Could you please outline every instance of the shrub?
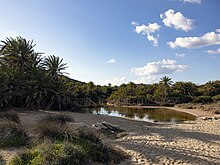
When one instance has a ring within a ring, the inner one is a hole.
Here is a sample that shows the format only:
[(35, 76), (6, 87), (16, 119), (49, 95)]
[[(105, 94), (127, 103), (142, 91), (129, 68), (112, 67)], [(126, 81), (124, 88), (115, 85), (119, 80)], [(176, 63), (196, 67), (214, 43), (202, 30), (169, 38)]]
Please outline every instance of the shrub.
[(13, 122), (19, 124), (20, 122), (19, 118), (16, 112), (9, 111), (11, 112), (0, 112), (0, 121), (4, 122), (5, 121)]
[(0, 154), (0, 165), (1, 165), (5, 164), (4, 160)]
[(79, 151), (75, 148), (73, 144), (69, 143), (52, 143), (48, 142), (39, 145), (35, 147), (27, 152), (16, 157), (8, 164), (11, 165), (28, 165), (26, 164), (33, 165), (43, 165), (47, 164), (62, 165), (70, 165), (89, 164), (85, 162), (87, 161)]
[(71, 124), (68, 126), (68, 130), (70, 135), (73, 139), (83, 139), (92, 143), (101, 143), (104, 138), (104, 135), (99, 131), (92, 127), (87, 127), (89, 126), (73, 123), (75, 124)]
[(111, 146), (101, 143), (93, 146), (92, 145), (92, 150), (88, 150), (87, 153), (89, 158), (90, 157), (92, 161), (96, 162), (100, 162), (108, 164), (108, 162), (114, 162), (114, 164), (118, 164), (121, 160), (125, 159), (126, 157), (124, 153), (121, 152), (123, 151), (117, 150)]
[(196, 97), (193, 102), (196, 103), (200, 103), (204, 104), (211, 103), (213, 102), (212, 98), (209, 96), (198, 96), (200, 97)]
[[(24, 163), (22, 164), (27, 164), (31, 162), (41, 162), (37, 164), (43, 164), (47, 162), (46, 164), (50, 164), (52, 162), (62, 162), (59, 164), (67, 164), (80, 164), (83, 160), (87, 161), (87, 160), (95, 162), (104, 162), (102, 163), (111, 162), (119, 162), (125, 156), (112, 147), (104, 144), (104, 136), (102, 136), (101, 132), (97, 131), (95, 128), (80, 124), (67, 122), (50, 117), (46, 116), (37, 121), (36, 125), (34, 126), (34, 130), (38, 138), (43, 139), (48, 139), (54, 143), (49, 145), (45, 147), (45, 142), (42, 148), (39, 144), (39, 146), (27, 154), (22, 155), (13, 161), (20, 162)], [(55, 146), (61, 146), (63, 152), (67, 154), (56, 153), (61, 151), (61, 149), (58, 147), (58, 151), (54, 154), (54, 148)], [(74, 157), (66, 151), (67, 150), (72, 152), (69, 152), (75, 155)], [(36, 158), (32, 158), (35, 156), (32, 156), (36, 154)], [(70, 148), (66, 146), (68, 144)], [(80, 160), (78, 163), (76, 160)], [(32, 152), (36, 150), (37, 152)], [(56, 154), (58, 156), (56, 159)], [(33, 153), (31, 156), (30, 153)]]
[(15, 123), (9, 122), (4, 122), (0, 123), (0, 147), (16, 147), (26, 145), (28, 142), (29, 138), (27, 134), (23, 128), (19, 125)]
[(211, 98), (215, 101), (220, 101), (220, 94), (218, 95), (216, 95)]
[(58, 114), (54, 115), (47, 115), (40, 119), (46, 121), (58, 122), (64, 124), (68, 122), (75, 122), (75, 121), (72, 117), (62, 114)]
[(72, 124), (71, 129), (72, 127), (72, 131), (70, 132), (74, 133), (75, 137), (72, 136), (72, 140), (71, 142), (76, 146), (79, 151), (81, 151), (84, 156), (94, 162), (100, 162), (108, 164), (108, 162), (112, 162), (117, 163), (121, 161), (121, 160), (125, 158), (125, 154), (118, 150), (117, 150), (111, 146), (110, 146), (104, 142), (105, 138), (105, 136), (99, 131), (92, 127), (90, 127), (83, 125), (84, 126), (80, 125)]
[(67, 122), (70, 122), (75, 121), (71, 118), (63, 115), (48, 115), (43, 117), (42, 117), (33, 125), (33, 129), (34, 134), (36, 134), (38, 139), (43, 140), (41, 139), (47, 138), (53, 140), (57, 140), (62, 141), (66, 139), (68, 139), (67, 128)]

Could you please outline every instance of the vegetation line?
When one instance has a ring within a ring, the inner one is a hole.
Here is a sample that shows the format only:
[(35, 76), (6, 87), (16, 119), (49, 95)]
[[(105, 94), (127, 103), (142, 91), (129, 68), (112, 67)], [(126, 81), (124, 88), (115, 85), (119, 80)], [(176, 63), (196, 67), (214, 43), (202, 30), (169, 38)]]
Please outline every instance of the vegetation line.
[(32, 110), (45, 109), (78, 111), (79, 107), (90, 106), (99, 106), (108, 103), (122, 106), (123, 105), (138, 105), (143, 106), (156, 105), (171, 106), (182, 103), (193, 103), (206, 104), (220, 101), (220, 81), (210, 81), (203, 85), (198, 85), (192, 82), (186, 82), (180, 81), (174, 83), (171, 78), (166, 76), (162, 77), (158, 83), (150, 84), (135, 84), (131, 82), (127, 84), (123, 84), (119, 86), (113, 86), (110, 84), (102, 86), (100, 85), (95, 85), (93, 82), (85, 83), (69, 78), (65, 70), (67, 68), (67, 64), (63, 62), (63, 59), (53, 55), (46, 56), (42, 53), (34, 51), (35, 44), (31, 41), (21, 37), (14, 38), (8, 38), (4, 41), (1, 41), (0, 48), (0, 110), (6, 109), (9, 107), (17, 107)]

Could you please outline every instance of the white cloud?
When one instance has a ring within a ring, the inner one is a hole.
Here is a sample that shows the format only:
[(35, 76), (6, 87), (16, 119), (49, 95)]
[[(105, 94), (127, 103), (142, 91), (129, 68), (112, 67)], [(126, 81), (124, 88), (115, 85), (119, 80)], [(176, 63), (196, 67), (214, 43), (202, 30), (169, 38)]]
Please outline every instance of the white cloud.
[(179, 12), (174, 13), (176, 12), (172, 9), (170, 9), (164, 13), (160, 14), (160, 17), (165, 26), (169, 27), (173, 27), (178, 30), (183, 30), (187, 32), (187, 31), (192, 30), (193, 26), (193, 24), (194, 20), (190, 19), (186, 18), (188, 17), (183, 16), (183, 14)]
[(186, 65), (177, 65), (175, 60), (165, 59), (161, 60), (163, 61), (150, 62), (146, 64), (146, 65), (142, 67), (134, 68), (133, 67), (132, 72), (134, 72), (136, 76), (148, 76), (164, 74), (171, 74), (175, 72), (180, 72), (184, 71), (189, 67)]
[(151, 84), (155, 82), (156, 82), (157, 79), (156, 76), (142, 76), (144, 77), (139, 77), (135, 80), (133, 80), (134, 83), (139, 84), (143, 83), (144, 84)]
[(178, 57), (185, 57), (187, 55), (184, 53), (176, 53), (175, 55)]
[(101, 84), (108, 85), (110, 83), (112, 85), (117, 85), (118, 86), (124, 83), (127, 83), (128, 82), (126, 78), (124, 77), (115, 77), (111, 80), (106, 80)]
[(160, 27), (161, 26), (156, 23), (149, 23), (148, 25), (144, 25), (144, 24), (139, 26), (137, 22), (136, 25), (135, 23), (136, 27), (135, 31), (138, 33), (145, 34), (143, 35), (148, 34), (149, 34), (153, 33), (157, 31), (159, 31)]
[(201, 4), (201, 0), (179, 0), (185, 3), (190, 3)]
[(159, 25), (156, 23), (150, 23), (147, 25), (140, 25), (136, 22), (134, 20), (131, 24), (135, 26), (135, 32), (139, 34), (145, 35), (150, 42), (155, 46), (158, 46), (158, 43), (159, 35), (153, 36), (152, 33), (154, 33), (158, 31), (159, 31), (160, 27), (161, 29), (160, 25)]
[(139, 25), (138, 22), (134, 21), (133, 21), (130, 23), (134, 26), (138, 26)]
[(220, 54), (220, 48), (216, 50), (210, 50), (204, 51), (210, 54)]
[(109, 63), (116, 63), (116, 60), (115, 59), (111, 59), (105, 62)]
[(218, 34), (214, 32), (209, 32), (199, 37), (183, 37), (185, 38), (180, 37), (176, 38), (177, 39), (173, 42), (168, 42), (167, 44), (172, 48), (180, 47), (183, 48), (199, 48), (212, 45), (219, 45), (220, 43), (220, 34)]
[(214, 30), (218, 33), (220, 33), (220, 28), (218, 29)]
[(158, 41), (159, 43), (158, 38), (159, 40), (159, 34), (155, 37), (152, 35), (148, 34), (147, 37), (147, 39), (151, 42), (153, 42), (151, 43), (155, 46), (158, 46)]

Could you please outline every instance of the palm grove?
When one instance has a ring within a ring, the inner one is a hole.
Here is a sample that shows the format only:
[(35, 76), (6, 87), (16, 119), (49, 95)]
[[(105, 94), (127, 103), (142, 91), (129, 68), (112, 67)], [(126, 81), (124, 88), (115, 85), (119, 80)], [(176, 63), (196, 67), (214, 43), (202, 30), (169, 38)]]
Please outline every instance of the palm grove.
[(197, 85), (191, 82), (177, 82), (173, 83), (169, 77), (165, 76), (157, 83), (148, 85), (146, 84), (135, 84), (133, 83), (123, 84), (119, 86), (111, 86), (111, 83), (107, 86), (94, 85), (94, 82), (84, 83), (71, 79), (64, 72), (67, 67), (67, 64), (63, 62), (63, 59), (53, 55), (46, 56), (42, 53), (34, 51), (35, 44), (31, 41), (21, 37), (17, 37), (15, 38), (7, 38), (5, 41), (1, 41), (0, 50), (0, 109), (4, 109), (8, 107), (19, 107), (27, 109), (36, 110), (40, 108), (45, 109), (55, 109), (60, 110), (77, 108), (75, 101), (80, 98), (89, 98), (96, 103), (100, 98), (106, 100), (115, 100), (123, 98), (131, 99), (144, 98), (156, 103), (184, 103), (189, 102), (208, 103), (220, 100), (220, 81), (215, 81), (209, 82), (203, 85)]

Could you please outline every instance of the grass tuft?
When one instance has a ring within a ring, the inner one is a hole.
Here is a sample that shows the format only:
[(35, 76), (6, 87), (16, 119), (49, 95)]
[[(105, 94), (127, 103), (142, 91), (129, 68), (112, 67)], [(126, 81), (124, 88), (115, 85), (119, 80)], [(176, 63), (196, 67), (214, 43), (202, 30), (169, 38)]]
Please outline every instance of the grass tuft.
[(55, 114), (53, 115), (47, 115), (41, 118), (41, 119), (45, 121), (49, 121), (58, 122), (64, 124), (70, 122), (75, 122), (75, 121), (72, 117), (62, 114)]
[(29, 138), (25, 130), (18, 124), (11, 122), (1, 122), (0, 125), (0, 147), (14, 147), (23, 146), (27, 144), (29, 139)]
[(5, 121), (9, 122), (13, 122), (19, 124), (20, 122), (19, 118), (16, 112), (10, 111), (8, 112), (0, 112), (0, 122), (5, 122)]
[(102, 143), (105, 138), (104, 134), (99, 131), (100, 130), (95, 129), (95, 128), (80, 124), (74, 123), (68, 125), (68, 132), (73, 139), (82, 139), (92, 143), (99, 144), (97, 143)]
[(46, 138), (52, 140), (58, 140), (60, 141), (67, 140), (69, 135), (68, 136), (67, 130), (68, 126), (66, 125), (70, 122), (74, 122), (74, 119), (70, 117), (63, 115), (46, 115), (48, 116), (41, 117), (33, 126), (33, 133), (36, 134), (38, 139), (41, 140), (45, 139)]

